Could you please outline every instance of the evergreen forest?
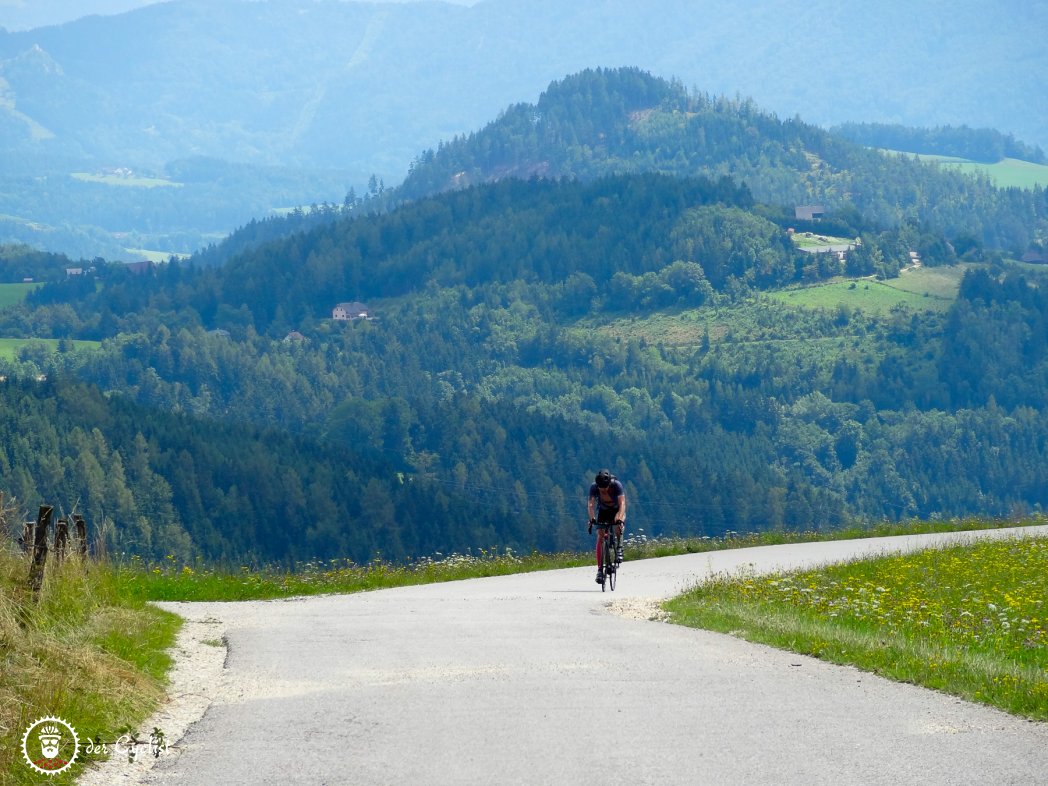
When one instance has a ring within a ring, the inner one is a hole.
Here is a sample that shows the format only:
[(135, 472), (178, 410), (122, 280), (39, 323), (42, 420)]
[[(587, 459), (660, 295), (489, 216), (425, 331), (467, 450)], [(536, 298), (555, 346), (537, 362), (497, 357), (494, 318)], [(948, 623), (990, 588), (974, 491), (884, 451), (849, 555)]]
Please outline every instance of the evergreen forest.
[[(830, 529), (868, 520), (1030, 513), (1048, 505), (1048, 289), (1043, 266), (1019, 264), (1021, 253), (1044, 242), (1048, 208), (1043, 190), (998, 189), (981, 179), (889, 157), (795, 121), (780, 121), (746, 102), (701, 96), (633, 69), (587, 71), (553, 84), (536, 105), (512, 106), (487, 128), (421, 155), (404, 183), (331, 208), (256, 223), (193, 258), (138, 269), (99, 260), (83, 275), (54, 275), (0, 313), (0, 335), (18, 345), (0, 384), (0, 489), (28, 507), (46, 500), (77, 508), (102, 526), (111, 550), (154, 557), (290, 564), (313, 559), (400, 560), (473, 549), (553, 550), (585, 547), (585, 495), (595, 470), (608, 466), (627, 486), (632, 532), (716, 536), (731, 531)], [(8, 248), (0, 256), (2, 281), (22, 281), (27, 254)], [(365, 302), (373, 318), (334, 321), (331, 310), (340, 302)], [(798, 220), (794, 207), (821, 202), (824, 217)]]

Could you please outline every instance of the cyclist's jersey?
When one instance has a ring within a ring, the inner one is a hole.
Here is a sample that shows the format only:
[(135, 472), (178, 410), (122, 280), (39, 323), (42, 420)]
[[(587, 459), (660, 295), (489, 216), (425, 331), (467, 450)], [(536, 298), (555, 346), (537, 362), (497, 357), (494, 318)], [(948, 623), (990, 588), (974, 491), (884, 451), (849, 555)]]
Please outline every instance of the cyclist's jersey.
[(613, 479), (607, 488), (602, 489), (592, 482), (589, 493), (589, 497), (597, 499), (599, 510), (618, 510), (621, 505), (621, 498), (624, 494), (624, 489), (620, 481)]

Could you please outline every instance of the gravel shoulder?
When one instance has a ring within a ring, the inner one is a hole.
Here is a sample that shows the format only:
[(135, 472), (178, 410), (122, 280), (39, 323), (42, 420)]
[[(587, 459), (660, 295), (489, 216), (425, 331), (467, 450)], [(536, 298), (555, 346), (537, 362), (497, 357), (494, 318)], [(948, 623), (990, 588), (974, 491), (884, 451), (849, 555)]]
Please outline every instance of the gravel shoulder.
[[(171, 745), (177, 745), (193, 723), (199, 721), (213, 701), (220, 695), (226, 673), (224, 669), (227, 652), (225, 637), (225, 624), (215, 616), (196, 616), (189, 610), (182, 614), (185, 619), (172, 652), (174, 663), (169, 675), (168, 701), (140, 726), (140, 737), (146, 739), (153, 728), (161, 728)], [(149, 753), (142, 753), (131, 763), (124, 757), (115, 755), (84, 773), (77, 780), (79, 786), (138, 786), (157, 762)]]

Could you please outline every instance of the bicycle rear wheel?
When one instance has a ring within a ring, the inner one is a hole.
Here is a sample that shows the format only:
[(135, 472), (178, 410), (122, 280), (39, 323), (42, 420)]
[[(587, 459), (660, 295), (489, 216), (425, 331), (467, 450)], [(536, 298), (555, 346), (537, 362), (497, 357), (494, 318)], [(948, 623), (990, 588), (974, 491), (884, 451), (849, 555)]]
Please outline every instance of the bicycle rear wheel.
[(611, 566), (609, 562), (609, 540), (606, 529), (602, 528), (598, 535), (599, 557), (599, 569), (600, 583), (602, 592), (606, 591), (608, 582), (611, 575)]

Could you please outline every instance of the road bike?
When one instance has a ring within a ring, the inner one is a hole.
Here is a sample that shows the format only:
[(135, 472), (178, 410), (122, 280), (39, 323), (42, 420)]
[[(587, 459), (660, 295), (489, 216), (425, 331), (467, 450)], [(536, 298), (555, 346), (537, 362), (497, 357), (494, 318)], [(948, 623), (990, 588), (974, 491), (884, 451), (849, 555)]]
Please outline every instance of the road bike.
[(614, 592), (616, 585), (618, 564), (616, 560), (616, 537), (611, 531), (615, 524), (598, 523), (598, 536), (601, 540), (599, 546), (601, 554), (601, 574), (604, 578), (601, 582), (602, 593), (610, 586), (610, 590)]

